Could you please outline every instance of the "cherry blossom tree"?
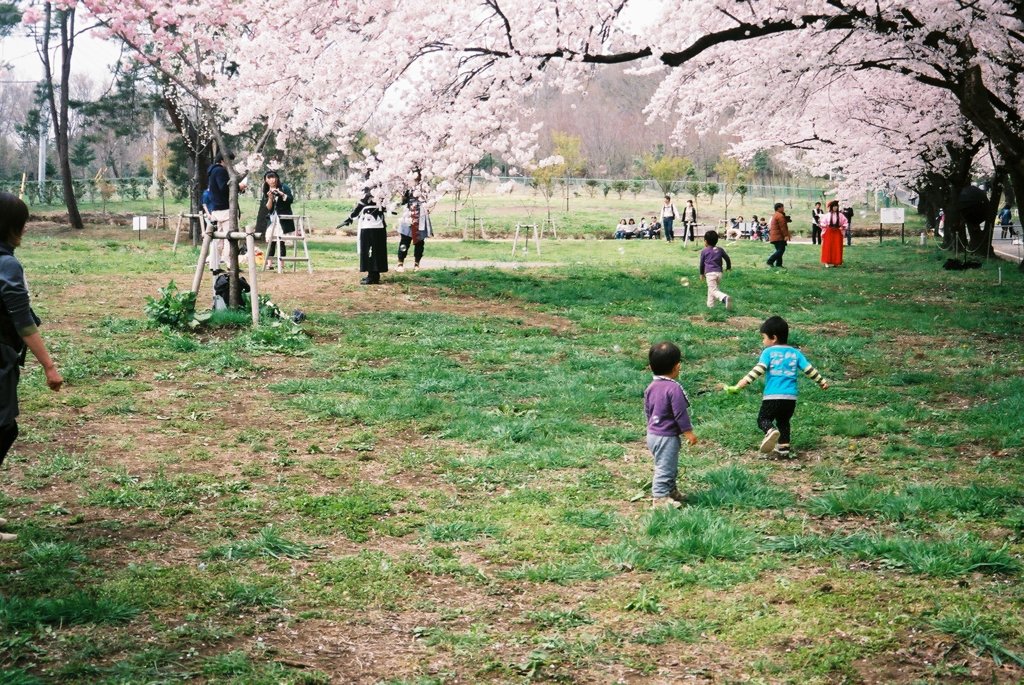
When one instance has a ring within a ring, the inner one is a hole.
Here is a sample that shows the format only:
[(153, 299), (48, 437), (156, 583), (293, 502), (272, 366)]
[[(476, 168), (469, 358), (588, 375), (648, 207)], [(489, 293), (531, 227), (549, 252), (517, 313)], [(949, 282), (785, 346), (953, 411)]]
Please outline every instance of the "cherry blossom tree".
[[(664, 82), (649, 104), (650, 111), (681, 113), (703, 99), (706, 126), (726, 108), (742, 115), (752, 108), (766, 118), (787, 117), (766, 127), (732, 127), (747, 146), (771, 136), (790, 162), (824, 170), (841, 158), (844, 183), (921, 179), (934, 171), (951, 146), (970, 151), (975, 134), (992, 145), (996, 167), (1005, 170), (1017, 196), (1024, 197), (1024, 130), (1019, 82), (1024, 69), (1024, 6), (1011, 0), (804, 0), (691, 0), (684, 8), (667, 0), (451, 0), (440, 5), (383, 0), (333, 0), (311, 11), (306, 3), (288, 0), (270, 6), (250, 0), (224, 5), (201, 0), (175, 5), (166, 0), (135, 0), (126, 6), (113, 0), (82, 0), (146, 59), (188, 88), (210, 114), (211, 126), (230, 132), (261, 123), (285, 144), (290, 136), (313, 132), (333, 135), (343, 153), (357, 131), (370, 130), (380, 141), (367, 163), (368, 182), (381, 197), (397, 191), (421, 168), (423, 175), (452, 185), (488, 151), (521, 166), (533, 157), (538, 125), (526, 103), (543, 86), (581, 93), (592, 74), (604, 65), (631, 65), (637, 74), (659, 74)], [(783, 97), (789, 92), (803, 98), (794, 105)], [(907, 154), (898, 154), (901, 141), (908, 141)], [(850, 115), (864, 120), (851, 127)]]

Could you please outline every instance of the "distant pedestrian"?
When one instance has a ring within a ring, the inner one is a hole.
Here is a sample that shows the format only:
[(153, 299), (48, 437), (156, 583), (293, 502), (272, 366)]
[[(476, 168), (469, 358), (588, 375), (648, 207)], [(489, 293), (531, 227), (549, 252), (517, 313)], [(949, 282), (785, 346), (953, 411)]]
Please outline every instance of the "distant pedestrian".
[(811, 213), (811, 234), (812, 244), (821, 244), (822, 230), (820, 222), (820, 219), (823, 213), (821, 202), (816, 202)]
[(798, 393), (797, 382), (797, 369), (817, 383), (823, 390), (829, 387), (827, 381), (810, 363), (798, 349), (788, 345), (789, 326), (782, 317), (773, 316), (764, 321), (759, 329), (764, 347), (758, 362), (750, 372), (734, 386), (724, 386), (724, 390), (732, 395), (765, 374), (765, 383), (762, 403), (757, 419), (758, 426), (764, 434), (759, 450), (763, 453), (769, 453), (778, 458), (790, 458), (791, 420), (795, 411)]
[(1013, 227), (1011, 210), (1008, 204), (1003, 207), (999, 213), (999, 217), (1001, 229), (1001, 238), (1005, 239), (1008, 237), (1015, 237), (1016, 233)]
[(704, 237), (705, 247), (701, 252), (699, 258), (699, 267), (701, 278), (707, 282), (707, 308), (713, 308), (716, 301), (720, 301), (724, 304), (726, 309), (731, 309), (732, 302), (730, 296), (719, 290), (718, 286), (723, 274), (723, 261), (726, 270), (731, 270), (731, 261), (727, 253), (723, 248), (717, 247), (719, 237), (716, 230), (708, 230)]
[(838, 201), (833, 200), (828, 204), (829, 212), (822, 217), (823, 223), (823, 235), (821, 245), (821, 262), (828, 268), (843, 265), (843, 240), (848, 224), (846, 216), (840, 211)]
[(690, 242), (695, 240), (695, 228), (698, 220), (696, 211), (693, 200), (687, 200), (687, 204), (683, 211), (682, 218), (684, 230), (682, 235), (685, 243), (688, 234)]
[(847, 220), (847, 223), (845, 231), (846, 242), (847, 246), (852, 246), (852, 220), (854, 216), (854, 211), (851, 206), (847, 206), (841, 211)]
[(647, 444), (654, 460), (654, 471), (652, 479), (652, 503), (654, 507), (677, 506), (685, 500), (677, 487), (678, 461), (681, 444), (680, 436), (685, 436), (690, 446), (697, 443), (688, 412), (689, 400), (682, 386), (677, 380), (681, 370), (681, 350), (672, 342), (662, 342), (652, 346), (649, 351), (649, 364), (654, 377), (644, 394), (644, 407), (647, 420)]
[(418, 270), (425, 250), (425, 240), (433, 234), (428, 208), (428, 204), (425, 199), (426, 190), (419, 185), (419, 178), (417, 174), (417, 188), (408, 190), (403, 195), (402, 204), (407, 208), (399, 224), (400, 242), (397, 255), (398, 263), (395, 269), (399, 272), (404, 272), (404, 262), (412, 244), (414, 255), (414, 270)]
[(774, 246), (775, 252), (768, 258), (767, 263), (769, 267), (783, 267), (783, 256), (786, 250), (787, 242), (792, 237), (788, 227), (789, 219), (785, 213), (785, 208), (783, 203), (777, 203), (773, 206), (775, 211), (770, 221), (768, 231), (769, 242)]
[[(0, 192), (0, 466), (18, 436), (18, 423), (19, 409), (17, 392), (21, 368), (25, 363), (26, 351), (30, 350), (44, 370), (47, 386), (54, 391), (59, 391), (63, 383), (63, 379), (49, 353), (37, 327), (42, 323), (33, 310), (23, 268), (13, 253), (22, 241), (29, 213), (26, 204), (12, 193)], [(0, 532), (0, 542), (10, 542), (17, 539), (17, 535)], [(6, 520), (0, 518), (0, 526), (6, 525)]]
[(670, 195), (665, 195), (663, 207), (661, 209), (661, 221), (664, 231), (664, 237), (667, 242), (672, 242), (674, 239), (674, 230), (673, 225), (675, 220), (678, 216), (676, 209)]
[(363, 197), (353, 210), (350, 215), (340, 226), (347, 226), (357, 219), (357, 249), (359, 256), (359, 271), (368, 274), (359, 281), (363, 285), (376, 285), (381, 283), (380, 274), (388, 271), (386, 241), (387, 235), (386, 231), (385, 210), (375, 199), (370, 188), (365, 188)]

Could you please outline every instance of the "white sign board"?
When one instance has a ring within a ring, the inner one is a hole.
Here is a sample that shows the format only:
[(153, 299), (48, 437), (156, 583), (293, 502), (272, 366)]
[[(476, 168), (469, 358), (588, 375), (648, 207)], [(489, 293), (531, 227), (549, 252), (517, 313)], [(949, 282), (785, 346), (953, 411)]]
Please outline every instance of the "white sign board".
[(885, 224), (901, 224), (905, 223), (904, 208), (882, 208), (880, 211), (880, 223)]
[(147, 224), (148, 216), (134, 216), (133, 219), (133, 231), (140, 231), (147, 230)]

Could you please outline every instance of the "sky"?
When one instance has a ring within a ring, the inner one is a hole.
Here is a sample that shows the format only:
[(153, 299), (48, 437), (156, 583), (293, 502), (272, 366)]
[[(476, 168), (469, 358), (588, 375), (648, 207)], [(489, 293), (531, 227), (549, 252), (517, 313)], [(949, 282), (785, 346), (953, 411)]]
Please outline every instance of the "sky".
[[(80, 73), (89, 75), (94, 81), (108, 83), (112, 77), (108, 68), (119, 59), (120, 51), (116, 43), (90, 34), (94, 32), (85, 32), (76, 41), (73, 56), (72, 74)], [(36, 81), (41, 78), (42, 68), (40, 59), (36, 52), (34, 39), (28, 37), (23, 34), (0, 39), (0, 64), (8, 64), (14, 67), (12, 71), (0, 72), (0, 84), (6, 81)], [(60, 60), (53, 58), (52, 61), (55, 71)]]

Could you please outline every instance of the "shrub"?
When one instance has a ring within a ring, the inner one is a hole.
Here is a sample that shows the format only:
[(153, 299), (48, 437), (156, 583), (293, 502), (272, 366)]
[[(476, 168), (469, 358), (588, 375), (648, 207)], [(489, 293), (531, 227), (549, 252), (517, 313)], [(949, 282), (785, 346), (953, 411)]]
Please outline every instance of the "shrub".
[(148, 319), (154, 325), (180, 329), (188, 328), (194, 319), (196, 300), (196, 294), (190, 291), (178, 293), (176, 284), (172, 280), (165, 288), (161, 288), (159, 299), (148, 296), (144, 309)]

